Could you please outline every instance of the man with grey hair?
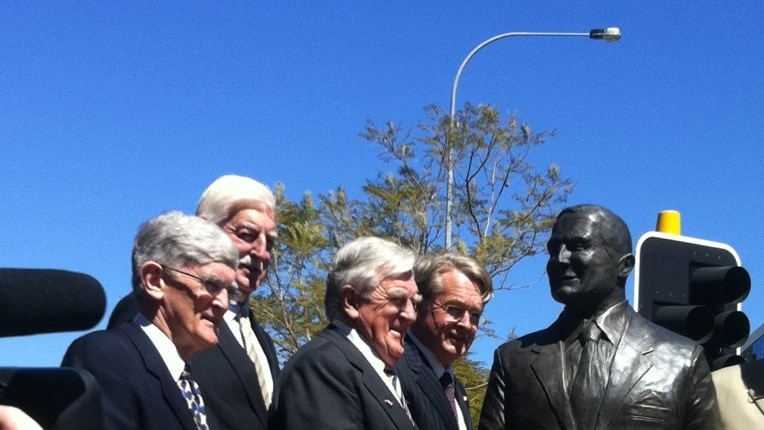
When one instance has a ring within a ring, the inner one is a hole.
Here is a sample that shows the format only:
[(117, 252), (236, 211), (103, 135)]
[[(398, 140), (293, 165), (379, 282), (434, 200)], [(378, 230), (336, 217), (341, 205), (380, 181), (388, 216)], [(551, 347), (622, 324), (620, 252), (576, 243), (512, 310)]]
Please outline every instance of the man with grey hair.
[(90, 372), (100, 385), (104, 404), (104, 429), (191, 430), (215, 428), (209, 421), (203, 399), (188, 362), (193, 355), (217, 344), (219, 328), (228, 307), (229, 297), (235, 290), (235, 273), (238, 261), (237, 251), (229, 237), (213, 224), (203, 219), (173, 211), (149, 220), (141, 226), (135, 240), (132, 256), (132, 286), (140, 310), (135, 319), (115, 329), (96, 332), (81, 337), (70, 344), (61, 366), (82, 368)]
[(275, 199), (268, 187), (250, 178), (236, 175), (226, 175), (217, 179), (204, 191), (197, 207), (197, 215), (215, 223), (231, 238), (239, 253), (239, 265), (235, 276), (240, 294), (224, 317), (225, 323), (221, 328), (220, 341), (216, 347), (202, 352), (193, 358), (193, 364), (197, 370), (197, 379), (210, 408), (216, 415), (221, 430), (263, 430), (267, 428), (268, 410), (273, 392), (274, 383), (279, 371), (277, 354), (272, 340), (250, 311), (249, 298), (265, 278), (271, 259), (270, 253), (276, 240)]
[(453, 253), (438, 255), (430, 254), (419, 257), (414, 269), (417, 287), (423, 298), (416, 321), (406, 339), (404, 356), (397, 367), (412, 414), (418, 428), (432, 430), (457, 430), (472, 429), (466, 392), (462, 384), (455, 377), (452, 365), (458, 359), (466, 355), (474, 339), (486, 304), (493, 297), (493, 285), (490, 275), (474, 259)]
[[(277, 354), (271, 338), (251, 313), (247, 301), (264, 279), (271, 260), (270, 254), (276, 238), (275, 199), (270, 189), (263, 184), (248, 177), (236, 175), (224, 175), (212, 182), (203, 193), (197, 206), (196, 214), (218, 225), (231, 239), (239, 252), (239, 264), (236, 274), (236, 282), (239, 288), (239, 294), (224, 317), (225, 323), (221, 326), (219, 345), (195, 356), (193, 362), (197, 382), (208, 401), (208, 408), (215, 413), (221, 430), (264, 430), (267, 425), (267, 413), (273, 391), (274, 381), (279, 371)], [(116, 306), (109, 323), (109, 328), (117, 326), (135, 314), (134, 308), (130, 310), (132, 297), (128, 296)]]
[(409, 250), (386, 240), (364, 236), (349, 243), (339, 249), (327, 278), (325, 300), (325, 312), (331, 323), (297, 352), (287, 363), (279, 378), (269, 421), (270, 428), (283, 430), (324, 429), (415, 429), (407, 408), (394, 367), (403, 354), (405, 334), (416, 319), (416, 309), (420, 300), (413, 274), (414, 254)]

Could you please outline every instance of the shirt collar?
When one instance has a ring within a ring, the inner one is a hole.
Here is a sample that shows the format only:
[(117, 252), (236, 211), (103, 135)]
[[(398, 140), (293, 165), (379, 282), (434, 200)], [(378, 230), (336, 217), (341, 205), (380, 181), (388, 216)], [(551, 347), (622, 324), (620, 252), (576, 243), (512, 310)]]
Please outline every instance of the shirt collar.
[(427, 361), (430, 367), (438, 379), (446, 372), (450, 373), (453, 379), (453, 372), (450, 366), (447, 368), (443, 366), (430, 350), (426, 347), (410, 332), (407, 335), (413, 342), (422, 353)]
[(340, 329), (340, 330), (362, 354), (376, 371), (381, 375), (384, 375), (386, 366), (384, 362), (360, 334), (355, 329), (340, 321), (336, 320), (331, 322)]
[[(627, 301), (623, 300), (611, 306), (590, 320), (595, 322), (602, 332), (603, 336), (612, 344), (616, 343), (625, 327), (626, 309), (628, 305)], [(582, 320), (571, 313), (567, 311), (563, 311), (561, 318), (562, 324), (561, 328), (566, 344), (569, 344), (577, 338), (586, 320)]]
[(177, 381), (180, 377), (185, 367), (185, 363), (178, 352), (176, 347), (169, 337), (143, 315), (139, 312), (134, 321), (139, 324), (142, 329), (159, 353), (171, 376)]

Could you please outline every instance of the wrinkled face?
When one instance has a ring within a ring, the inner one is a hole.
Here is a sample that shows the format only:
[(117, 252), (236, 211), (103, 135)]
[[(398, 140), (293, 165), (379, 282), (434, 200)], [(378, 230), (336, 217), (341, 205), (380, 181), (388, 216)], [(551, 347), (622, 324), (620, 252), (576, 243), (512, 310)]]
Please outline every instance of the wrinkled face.
[(574, 309), (588, 309), (618, 302), (624, 293), (619, 286), (619, 261), (622, 256), (608, 246), (604, 233), (607, 227), (596, 213), (568, 213), (560, 217), (555, 224), (548, 244), (549, 260), (547, 264), (547, 271), (552, 295), (555, 300)]
[(401, 276), (384, 279), (380, 284), (369, 296), (361, 299), (357, 308), (358, 315), (354, 322), (354, 327), (362, 337), (366, 340), (385, 363), (392, 368), (403, 354), (404, 350), (403, 342), (407, 331), (416, 319), (416, 308), (419, 304), (420, 298), (412, 271)]
[(239, 252), (240, 261), (236, 276), (236, 280), (240, 293), (239, 302), (244, 303), (252, 292), (257, 288), (265, 277), (271, 260), (271, 251), (275, 243), (276, 229), (274, 214), (267, 210), (263, 211), (255, 209), (245, 209), (238, 212), (225, 223), (222, 227), (232, 240)]
[(218, 343), (218, 328), (228, 307), (228, 293), (226, 289), (234, 284), (235, 270), (219, 261), (202, 265), (178, 268), (184, 272), (164, 270), (162, 278), (165, 285), (162, 303), (159, 311), (164, 314), (164, 319), (170, 333), (168, 334), (185, 360), (196, 352), (212, 347)]
[(433, 297), (432, 303), (426, 303), (426, 308), (420, 309), (417, 321), (412, 330), (419, 341), (431, 351), (444, 367), (448, 367), (458, 358), (466, 355), (475, 337), (476, 333), (483, 310), (482, 298), (478, 287), (468, 277), (458, 270), (452, 270), (441, 275), (441, 280), (443, 291)]

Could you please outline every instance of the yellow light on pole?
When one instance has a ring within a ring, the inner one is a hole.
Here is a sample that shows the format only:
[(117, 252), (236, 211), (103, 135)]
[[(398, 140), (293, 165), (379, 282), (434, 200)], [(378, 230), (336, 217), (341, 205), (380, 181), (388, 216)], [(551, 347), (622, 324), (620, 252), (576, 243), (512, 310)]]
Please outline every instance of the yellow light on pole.
[(669, 234), (677, 235), (681, 235), (681, 214), (675, 210), (664, 210), (659, 213), (657, 220), (656, 231)]

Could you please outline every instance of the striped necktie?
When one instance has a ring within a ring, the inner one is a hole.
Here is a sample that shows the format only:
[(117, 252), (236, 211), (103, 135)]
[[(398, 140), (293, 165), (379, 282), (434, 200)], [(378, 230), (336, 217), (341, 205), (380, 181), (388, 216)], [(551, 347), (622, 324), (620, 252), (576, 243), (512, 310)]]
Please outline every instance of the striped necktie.
[(194, 421), (199, 430), (209, 430), (204, 402), (198, 385), (191, 377), (191, 369), (189, 364), (186, 364), (181, 376), (178, 381), (178, 384), (189, 409), (192, 412)]
[(399, 403), (402, 407), (406, 413), (410, 421), (413, 423), (413, 419), (409, 409), (406, 402), (405, 397), (403, 393), (401, 388), (399, 379), (394, 371), (386, 369), (384, 371), (389, 381), (392, 385), (394, 389), (395, 394)]
[(268, 383), (262, 366), (266, 363), (262, 363), (260, 357), (256, 349), (258, 341), (252, 328), (250, 320), (244, 312), (237, 314), (237, 320), (239, 324), (240, 331), (246, 352), (248, 356), (254, 365), (258, 380), (258, 384), (264, 401), (266, 409), (270, 407), (272, 395), (271, 391), (268, 387)]

